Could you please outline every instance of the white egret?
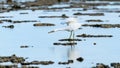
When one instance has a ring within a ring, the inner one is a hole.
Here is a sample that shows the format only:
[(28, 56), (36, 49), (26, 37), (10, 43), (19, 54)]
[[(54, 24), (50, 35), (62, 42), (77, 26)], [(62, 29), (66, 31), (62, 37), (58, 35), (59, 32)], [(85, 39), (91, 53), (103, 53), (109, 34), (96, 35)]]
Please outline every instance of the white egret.
[(73, 39), (75, 34), (74, 35), (74, 31), (80, 28), (81, 27), (81, 23), (78, 23), (77, 19), (75, 18), (68, 18), (65, 23), (67, 24), (67, 26), (62, 28), (55, 29), (47, 33), (51, 33), (59, 31), (69, 31), (70, 33), (69, 39), (71, 39), (71, 38), (73, 34)]

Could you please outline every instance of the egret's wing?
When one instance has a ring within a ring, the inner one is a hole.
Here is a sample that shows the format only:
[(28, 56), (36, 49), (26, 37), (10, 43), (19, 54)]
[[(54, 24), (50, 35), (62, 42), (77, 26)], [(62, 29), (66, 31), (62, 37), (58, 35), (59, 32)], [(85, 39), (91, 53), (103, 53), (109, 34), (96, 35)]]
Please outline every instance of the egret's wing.
[(71, 31), (73, 29), (68, 26), (67, 27), (55, 29), (47, 33), (51, 33), (59, 31)]

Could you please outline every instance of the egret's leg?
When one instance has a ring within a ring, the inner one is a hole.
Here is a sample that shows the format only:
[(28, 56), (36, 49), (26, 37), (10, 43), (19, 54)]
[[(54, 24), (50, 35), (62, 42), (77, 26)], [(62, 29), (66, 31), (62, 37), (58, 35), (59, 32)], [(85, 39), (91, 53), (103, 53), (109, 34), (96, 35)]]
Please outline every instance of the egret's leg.
[(73, 30), (73, 40), (75, 37), (75, 32)]
[(72, 31), (71, 40), (70, 42), (73, 43), (73, 45), (71, 45), (71, 48), (74, 46), (74, 34), (75, 36), (74, 31)]
[[(71, 31), (70, 34), (69, 39), (71, 39), (73, 31)], [(68, 42), (71, 43), (71, 40)], [(72, 44), (71, 47), (72, 49)]]
[(73, 39), (73, 40), (68, 42), (73, 43), (73, 45), (71, 45), (71, 49), (73, 47), (75, 42), (74, 41), (75, 35), (74, 31), (71, 31), (69, 39)]
[(71, 39), (72, 34), (72, 30), (70, 33), (69, 39)]

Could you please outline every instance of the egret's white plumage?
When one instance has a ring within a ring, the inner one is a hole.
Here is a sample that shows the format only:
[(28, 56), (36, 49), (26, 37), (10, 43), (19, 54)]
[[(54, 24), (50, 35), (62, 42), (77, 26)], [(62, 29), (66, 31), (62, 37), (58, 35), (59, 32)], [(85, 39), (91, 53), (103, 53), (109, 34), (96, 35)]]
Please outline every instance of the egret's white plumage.
[(70, 31), (71, 32), (70, 36), (70, 38), (73, 32), (81, 27), (81, 26), (80, 22), (79, 24), (76, 18), (70, 18), (66, 19), (66, 22), (64, 22), (68, 25), (66, 27), (55, 29), (47, 33), (52, 33), (58, 31)]

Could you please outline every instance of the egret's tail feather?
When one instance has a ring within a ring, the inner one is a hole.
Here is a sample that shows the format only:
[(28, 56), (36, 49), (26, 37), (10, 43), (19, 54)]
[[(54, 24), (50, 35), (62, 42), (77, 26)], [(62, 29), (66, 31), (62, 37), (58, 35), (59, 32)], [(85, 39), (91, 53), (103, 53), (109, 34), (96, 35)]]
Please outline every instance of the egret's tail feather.
[(56, 31), (51, 31), (47, 33), (52, 33)]

